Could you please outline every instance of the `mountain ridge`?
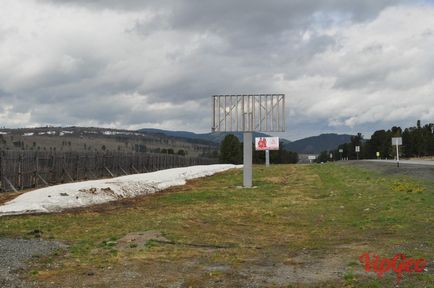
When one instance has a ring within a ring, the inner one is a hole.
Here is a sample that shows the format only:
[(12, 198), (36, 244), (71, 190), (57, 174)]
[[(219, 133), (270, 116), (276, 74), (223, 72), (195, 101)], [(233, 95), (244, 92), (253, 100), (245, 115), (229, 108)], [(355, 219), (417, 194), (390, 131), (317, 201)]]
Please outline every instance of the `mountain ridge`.
[[(294, 141), (290, 141), (281, 137), (279, 141), (283, 142), (283, 147), (288, 150), (303, 154), (318, 154), (322, 151), (336, 149), (338, 145), (346, 143), (350, 141), (352, 135), (346, 134), (328, 133), (324, 133), (319, 135), (308, 137)], [(242, 132), (228, 132), (206, 133), (197, 133), (186, 131), (177, 131), (149, 128), (138, 129), (139, 132), (160, 133), (169, 136), (176, 137), (210, 141), (219, 144), (227, 134), (233, 134), (242, 141)], [(272, 137), (265, 133), (254, 132), (252, 137)]]
[(301, 139), (298, 140), (285, 145), (283, 146), (288, 150), (294, 151), (303, 154), (318, 154), (323, 151), (328, 150), (326, 151), (337, 149), (338, 145), (350, 142), (352, 135), (347, 134), (327, 133), (322, 134)]

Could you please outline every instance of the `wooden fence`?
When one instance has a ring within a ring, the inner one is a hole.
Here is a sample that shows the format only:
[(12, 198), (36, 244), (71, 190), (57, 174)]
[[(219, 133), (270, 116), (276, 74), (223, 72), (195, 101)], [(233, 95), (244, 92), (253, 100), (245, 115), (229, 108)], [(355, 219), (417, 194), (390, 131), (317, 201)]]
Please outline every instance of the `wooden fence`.
[(88, 152), (66, 152), (58, 153), (54, 152), (26, 151), (0, 151), (0, 192), (13, 191), (46, 186), (76, 181), (120, 176), (125, 175), (149, 172), (158, 170), (196, 165), (206, 165), (216, 163), (216, 160), (205, 158), (194, 158), (183, 156), (167, 154), (145, 153), (135, 153), (113, 152), (108, 153)]

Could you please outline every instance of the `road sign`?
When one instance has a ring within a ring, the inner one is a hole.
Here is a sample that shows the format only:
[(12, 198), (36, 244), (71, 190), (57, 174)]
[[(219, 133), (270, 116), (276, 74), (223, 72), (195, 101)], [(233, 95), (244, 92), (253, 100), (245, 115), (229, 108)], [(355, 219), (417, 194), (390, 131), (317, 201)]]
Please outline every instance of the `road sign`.
[(393, 137), (392, 140), (392, 145), (402, 145), (402, 137)]
[(255, 148), (257, 151), (268, 150), (279, 150), (279, 137), (256, 137), (255, 140)]
[(243, 186), (248, 188), (252, 187), (252, 132), (285, 132), (285, 94), (251, 94), (249, 95), (216, 95), (212, 96), (212, 114), (213, 112), (212, 132), (243, 132)]
[(343, 153), (343, 149), (339, 149), (340, 156), (340, 160), (343, 160), (342, 153)]
[(396, 147), (396, 157), (397, 167), (399, 167), (399, 145), (402, 145), (402, 137), (393, 137), (392, 140), (392, 145), (395, 145)]
[(359, 158), (360, 146), (355, 146), (355, 151), (357, 155), (357, 160), (359, 160)]

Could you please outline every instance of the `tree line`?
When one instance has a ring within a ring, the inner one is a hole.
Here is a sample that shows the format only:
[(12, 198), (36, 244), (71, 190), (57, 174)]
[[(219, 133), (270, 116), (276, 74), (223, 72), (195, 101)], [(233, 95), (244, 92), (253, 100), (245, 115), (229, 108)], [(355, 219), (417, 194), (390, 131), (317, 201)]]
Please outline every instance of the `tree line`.
[[(372, 159), (377, 158), (377, 153), (379, 153), (379, 158), (394, 158), (396, 154), (396, 150), (391, 141), (392, 137), (402, 137), (402, 146), (399, 147), (400, 156), (408, 158), (413, 157), (434, 156), (434, 123), (426, 124), (422, 126), (420, 120), (418, 120), (416, 126), (403, 129), (401, 127), (395, 126), (388, 130), (378, 130), (373, 133), (370, 139), (364, 139), (361, 133), (351, 137), (351, 142), (339, 145), (336, 150), (328, 151), (322, 151), (316, 160), (319, 162), (326, 162), (332, 160), (338, 160), (342, 158), (355, 159)], [(356, 154), (355, 147), (360, 145), (360, 152)], [(338, 152), (342, 149), (342, 153)]]
[[(232, 134), (228, 134), (222, 141), (220, 145), (220, 150), (219, 159), (221, 163), (242, 164), (243, 160), (243, 144), (236, 136)], [(270, 151), (270, 163), (277, 164), (297, 163), (299, 159), (297, 152), (288, 151), (283, 148), (283, 143), (280, 143), (280, 150)], [(252, 160), (254, 164), (261, 164), (265, 163), (265, 151), (255, 151), (254, 145), (252, 142), (253, 148), (253, 156)]]

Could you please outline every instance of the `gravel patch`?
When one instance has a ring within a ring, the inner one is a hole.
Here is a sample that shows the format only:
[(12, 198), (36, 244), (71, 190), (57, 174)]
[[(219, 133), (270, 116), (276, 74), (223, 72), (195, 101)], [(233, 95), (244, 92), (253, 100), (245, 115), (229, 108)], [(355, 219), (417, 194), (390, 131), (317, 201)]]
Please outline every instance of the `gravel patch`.
[(5, 288), (13, 288), (30, 287), (29, 283), (26, 283), (21, 280), (18, 274), (19, 270), (26, 268), (26, 263), (34, 257), (39, 255), (42, 256), (48, 255), (55, 250), (66, 246), (58, 242), (36, 239), (28, 240), (22, 239), (0, 238), (0, 287)]

